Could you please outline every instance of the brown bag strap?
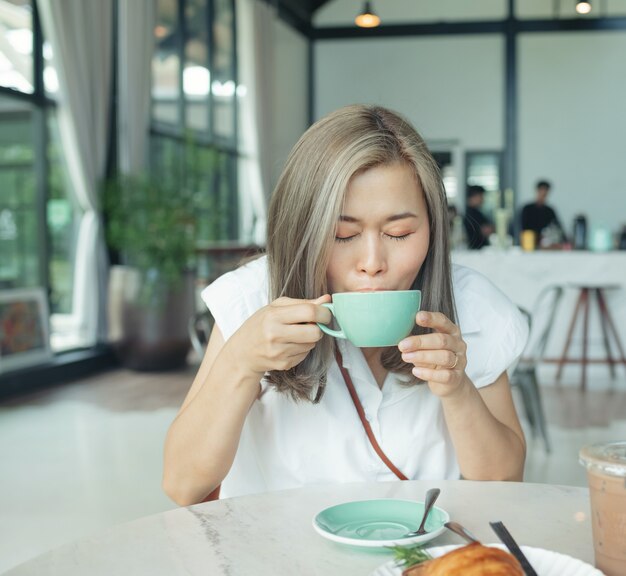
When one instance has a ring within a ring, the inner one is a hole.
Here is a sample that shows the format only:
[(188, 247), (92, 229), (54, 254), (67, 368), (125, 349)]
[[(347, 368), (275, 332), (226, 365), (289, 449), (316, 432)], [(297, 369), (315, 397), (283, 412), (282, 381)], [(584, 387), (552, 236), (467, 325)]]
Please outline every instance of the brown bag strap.
[(379, 445), (374, 435), (370, 425), (365, 416), (365, 414), (348, 371), (344, 367), (342, 357), (340, 352), (336, 347), (335, 352), (336, 360), (357, 412), (367, 435), (369, 441), (377, 454), (390, 470), (401, 480), (409, 480), (388, 458)]
[[(374, 435), (370, 425), (365, 416), (364, 411), (357, 394), (350, 376), (346, 369), (343, 366), (343, 362), (341, 354), (338, 349), (335, 349), (335, 354), (338, 365), (349, 392), (369, 441), (377, 454), (390, 470), (401, 480), (409, 480), (389, 459), (380, 447)], [(216, 489), (207, 496), (202, 502), (214, 501), (219, 499), (221, 485), (218, 485)]]
[(203, 503), (212, 501), (219, 500), (220, 494), (221, 484), (220, 484), (207, 496), (201, 501)]

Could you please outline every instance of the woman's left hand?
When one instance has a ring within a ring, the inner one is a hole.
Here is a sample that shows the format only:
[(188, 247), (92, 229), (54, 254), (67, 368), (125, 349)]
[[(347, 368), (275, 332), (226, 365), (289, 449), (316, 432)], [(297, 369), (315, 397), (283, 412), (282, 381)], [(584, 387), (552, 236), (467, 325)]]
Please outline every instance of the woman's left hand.
[(466, 353), (466, 345), (462, 338), (459, 328), (442, 313), (420, 311), (416, 316), (416, 323), (421, 326), (432, 329), (431, 333), (406, 337), (398, 345), (404, 361), (414, 365), (412, 372), (418, 378), (427, 382), (431, 391), (438, 396), (443, 397), (449, 396), (461, 391), (466, 381), (465, 370), (467, 364)]

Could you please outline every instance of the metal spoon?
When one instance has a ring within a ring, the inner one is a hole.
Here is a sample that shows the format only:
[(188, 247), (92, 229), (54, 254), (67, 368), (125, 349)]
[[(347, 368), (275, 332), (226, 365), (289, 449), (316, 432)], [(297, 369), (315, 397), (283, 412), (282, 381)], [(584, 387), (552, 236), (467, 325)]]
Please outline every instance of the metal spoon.
[(480, 544), (479, 540), (478, 540), (464, 527), (458, 523), (453, 521), (451, 521), (444, 524), (444, 526), (458, 535), (470, 543), (476, 543)]
[(417, 530), (412, 532), (407, 533), (404, 537), (422, 536), (426, 534), (425, 524), (428, 516), (431, 510), (440, 494), (440, 489), (434, 488), (427, 491), (425, 498), (425, 504), (423, 516), (420, 524)]

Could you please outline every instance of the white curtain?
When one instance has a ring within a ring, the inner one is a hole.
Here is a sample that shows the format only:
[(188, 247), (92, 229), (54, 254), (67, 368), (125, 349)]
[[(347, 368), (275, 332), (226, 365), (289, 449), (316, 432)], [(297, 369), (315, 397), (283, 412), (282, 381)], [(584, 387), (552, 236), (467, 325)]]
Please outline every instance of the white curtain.
[(154, 48), (155, 0), (118, 0), (118, 85), (117, 90), (118, 98), (117, 105), (118, 127), (118, 160), (120, 173), (138, 173), (145, 169), (148, 157), (149, 127), (151, 79), (151, 64)]
[(239, 81), (246, 93), (239, 96), (240, 131), (239, 194), (241, 241), (264, 245), (266, 240), (267, 205), (271, 191), (271, 164), (274, 120), (273, 113), (273, 104), (275, 85), (275, 35), (274, 30), (275, 10), (264, 2), (256, 0), (237, 0), (239, 71)]
[(100, 186), (105, 173), (109, 125), (112, 49), (113, 0), (39, 0), (39, 6), (45, 35), (52, 47), (59, 85), (58, 119), (60, 135), (74, 196), (82, 213), (77, 241), (74, 271), (73, 314), (78, 321), (79, 338), (82, 345), (89, 346), (106, 339), (105, 315), (107, 262), (99, 195)]

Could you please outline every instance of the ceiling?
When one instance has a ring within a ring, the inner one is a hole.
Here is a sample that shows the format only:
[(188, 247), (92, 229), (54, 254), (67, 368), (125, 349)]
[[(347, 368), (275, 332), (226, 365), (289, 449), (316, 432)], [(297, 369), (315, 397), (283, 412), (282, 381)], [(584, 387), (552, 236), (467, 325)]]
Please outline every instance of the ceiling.
[(291, 21), (291, 23), (302, 29), (309, 29), (312, 25), (312, 19), (313, 15), (317, 9), (328, 3), (329, 0), (264, 0), (269, 4), (277, 7), (281, 16), (286, 19)]

